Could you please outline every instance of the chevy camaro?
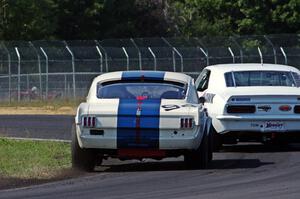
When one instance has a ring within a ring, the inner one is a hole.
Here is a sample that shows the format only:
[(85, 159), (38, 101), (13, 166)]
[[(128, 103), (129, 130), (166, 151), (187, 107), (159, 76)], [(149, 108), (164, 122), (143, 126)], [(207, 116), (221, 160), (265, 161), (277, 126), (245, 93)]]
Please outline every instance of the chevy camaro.
[(176, 157), (184, 154), (184, 159), (188, 166), (200, 168), (206, 168), (209, 162), (212, 158), (212, 138), (210, 129), (211, 121), (207, 116), (206, 109), (199, 102), (196, 89), (192, 78), (184, 74), (171, 72), (151, 71), (129, 71), (125, 72), (114, 72), (101, 75), (95, 78), (92, 83), (87, 97), (86, 102), (80, 104), (78, 108), (72, 135), (72, 163), (73, 167), (88, 171), (92, 171), (96, 165), (100, 165), (103, 159), (108, 157), (117, 158), (122, 160), (131, 159), (141, 159), (146, 158), (161, 159), (165, 157)]
[(217, 145), (224, 143), (235, 143), (238, 141), (260, 141), (264, 143), (278, 143), (285, 144), (294, 141), (300, 137), (300, 74), (299, 70), (291, 66), (270, 64), (259, 64), (226, 64), (209, 66), (204, 69), (196, 80), (196, 85), (199, 96), (205, 103), (209, 115), (212, 119), (212, 123), (215, 141)]

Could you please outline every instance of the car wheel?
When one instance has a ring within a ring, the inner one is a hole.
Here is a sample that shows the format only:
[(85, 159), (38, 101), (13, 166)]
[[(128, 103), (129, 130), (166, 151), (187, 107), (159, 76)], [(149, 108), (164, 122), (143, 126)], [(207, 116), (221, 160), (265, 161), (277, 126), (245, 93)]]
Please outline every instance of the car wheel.
[(208, 158), (210, 162), (213, 158), (214, 145), (213, 132), (213, 128), (211, 125), (208, 137)]
[(80, 147), (78, 141), (76, 134), (75, 125), (73, 125), (72, 130), (72, 136), (71, 149), (72, 167), (79, 170), (84, 171), (90, 172), (93, 171), (96, 164), (96, 155), (97, 155), (94, 150), (90, 149), (85, 149)]
[(221, 148), (223, 143), (222, 142), (222, 136), (218, 133), (216, 131), (214, 127), (212, 125), (210, 129), (212, 131), (210, 132), (213, 140), (213, 152), (218, 152)]
[(198, 149), (196, 150), (187, 152), (187, 154), (185, 154), (184, 159), (185, 162), (188, 167), (194, 169), (205, 169), (208, 167), (209, 161), (208, 136), (204, 132), (201, 143)]

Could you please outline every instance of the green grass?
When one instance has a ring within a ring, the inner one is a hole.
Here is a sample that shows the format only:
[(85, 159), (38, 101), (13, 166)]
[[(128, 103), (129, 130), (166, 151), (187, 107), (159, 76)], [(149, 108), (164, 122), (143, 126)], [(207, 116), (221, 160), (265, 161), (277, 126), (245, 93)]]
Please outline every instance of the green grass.
[(23, 178), (28, 178), (47, 179), (55, 176), (64, 169), (71, 168), (71, 157), (70, 144), (61, 142), (35, 141), (13, 140), (4, 138), (0, 138), (0, 176), (6, 177)]

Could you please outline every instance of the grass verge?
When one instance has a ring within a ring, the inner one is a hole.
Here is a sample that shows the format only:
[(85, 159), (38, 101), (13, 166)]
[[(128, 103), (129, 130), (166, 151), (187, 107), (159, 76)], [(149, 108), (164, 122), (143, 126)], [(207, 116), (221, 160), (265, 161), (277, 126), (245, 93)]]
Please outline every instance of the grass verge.
[(0, 103), (0, 107), (48, 107), (46, 106), (52, 107), (55, 109), (57, 109), (61, 107), (67, 107), (65, 106), (72, 107), (77, 107), (84, 99), (71, 100), (65, 99), (66, 100), (61, 99), (63, 100), (55, 100), (47, 101), (39, 100), (23, 101), (17, 102), (19, 101), (10, 101), (12, 102), (2, 101)]
[(71, 168), (71, 157), (70, 144), (61, 142), (38, 141), (34, 141), (14, 140), (4, 138), (0, 138), (0, 177), (5, 178), (32, 179), (49, 179), (54, 178), (61, 174), (62, 171)]
[(52, 115), (74, 115), (76, 114), (76, 110), (78, 106), (83, 100), (81, 99), (79, 100), (66, 100), (46, 101), (36, 100), (32, 101), (28, 101), (14, 102), (16, 101), (8, 102), (0, 102), (0, 114), (4, 115), (17, 114), (40, 114), (45, 115), (43, 114)]

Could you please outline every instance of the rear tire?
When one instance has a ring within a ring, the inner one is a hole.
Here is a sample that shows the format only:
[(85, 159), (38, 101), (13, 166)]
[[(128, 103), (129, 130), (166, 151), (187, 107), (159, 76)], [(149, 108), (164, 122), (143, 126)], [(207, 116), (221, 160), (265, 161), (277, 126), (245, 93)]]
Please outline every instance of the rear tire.
[(213, 157), (214, 145), (213, 130), (213, 128), (214, 127), (210, 126), (210, 129), (208, 137), (208, 157), (209, 161), (212, 161)]
[(92, 149), (85, 149), (80, 147), (78, 141), (76, 133), (75, 125), (73, 125), (72, 130), (72, 136), (71, 151), (72, 157), (71, 155), (72, 161), (72, 167), (78, 170), (89, 172), (91, 172), (93, 171), (96, 164), (96, 152)]
[(205, 131), (203, 132), (205, 132), (202, 138), (201, 144), (197, 150), (191, 151), (186, 154), (185, 153), (184, 160), (185, 162), (188, 167), (194, 169), (205, 169), (207, 168), (210, 161), (209, 159), (210, 157), (208, 138), (209, 138)]
[(217, 152), (220, 151), (221, 148), (223, 144), (222, 141), (222, 136), (218, 133), (217, 133), (215, 129), (211, 124), (211, 128), (210, 131), (213, 141), (213, 152)]

